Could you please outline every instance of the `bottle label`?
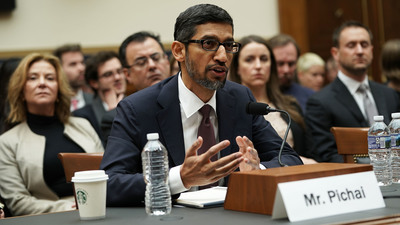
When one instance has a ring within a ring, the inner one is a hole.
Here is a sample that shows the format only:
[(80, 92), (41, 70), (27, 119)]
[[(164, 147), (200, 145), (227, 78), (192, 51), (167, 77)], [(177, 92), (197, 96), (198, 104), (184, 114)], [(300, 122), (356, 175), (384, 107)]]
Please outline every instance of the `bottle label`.
[(371, 149), (381, 149), (390, 148), (391, 146), (391, 137), (389, 136), (368, 136), (368, 148)]
[(400, 132), (399, 134), (395, 134), (391, 135), (391, 147), (400, 148)]

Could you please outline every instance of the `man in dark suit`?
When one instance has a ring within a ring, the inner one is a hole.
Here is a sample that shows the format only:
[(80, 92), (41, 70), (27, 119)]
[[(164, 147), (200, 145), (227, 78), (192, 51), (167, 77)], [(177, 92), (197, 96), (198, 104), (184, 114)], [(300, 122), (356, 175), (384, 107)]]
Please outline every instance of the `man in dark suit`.
[[(333, 46), (331, 50), (332, 55), (337, 63), (339, 71), (338, 76), (333, 82), (319, 92), (309, 98), (307, 103), (306, 118), (306, 123), (311, 130), (315, 145), (314, 153), (319, 157), (319, 161), (328, 162), (343, 162), (343, 158), (338, 154), (334, 137), (330, 132), (330, 128), (334, 126), (345, 127), (369, 127), (373, 122), (373, 116), (377, 114), (384, 116), (386, 125), (391, 121), (391, 113), (399, 111), (400, 107), (400, 102), (396, 93), (392, 90), (381, 84), (368, 80), (367, 71), (373, 57), (372, 35), (369, 29), (364, 25), (358, 22), (350, 21), (341, 25), (333, 34)], [(369, 105), (363, 100), (366, 94), (371, 104), (370, 110), (365, 106)], [(366, 92), (361, 92), (360, 87), (366, 86)]]
[[(206, 185), (219, 181), (221, 185), (226, 185), (226, 180), (222, 179), (238, 168), (242, 171), (256, 170), (263, 168), (279, 167), (278, 158), (279, 150), (282, 140), (269, 123), (261, 116), (253, 116), (245, 113), (247, 102), (256, 101), (247, 87), (225, 80), (234, 53), (239, 50), (240, 44), (233, 41), (233, 21), (229, 14), (223, 9), (215, 5), (201, 4), (189, 8), (180, 14), (175, 23), (174, 41), (171, 47), (174, 56), (180, 64), (181, 72), (160, 82), (127, 97), (119, 103), (111, 132), (101, 166), (109, 176), (107, 191), (107, 206), (125, 206), (142, 204), (145, 193), (145, 185), (142, 172), (141, 152), (147, 141), (146, 133), (159, 133), (160, 140), (167, 148), (170, 168), (169, 175), (169, 185), (172, 194), (177, 194), (194, 187)], [(213, 138), (197, 137), (197, 131), (203, 117), (198, 110), (204, 107), (211, 107), (210, 120), (214, 133)], [(283, 163), (289, 165), (302, 164), (298, 155), (286, 144), (283, 149), (282, 158)], [(202, 146), (215, 142), (203, 155), (198, 151)], [(216, 156), (216, 161), (211, 159)]]
[(86, 64), (87, 66), (85, 76), (86, 81), (90, 86), (95, 94), (92, 103), (85, 106), (84, 107), (73, 112), (74, 116), (87, 118), (98, 134), (104, 145), (105, 145), (108, 135), (103, 132), (101, 125), (103, 120), (114, 117), (116, 113), (115, 109), (118, 103), (124, 96), (126, 88), (126, 81), (122, 66), (117, 53), (110, 51), (101, 51), (87, 59)]

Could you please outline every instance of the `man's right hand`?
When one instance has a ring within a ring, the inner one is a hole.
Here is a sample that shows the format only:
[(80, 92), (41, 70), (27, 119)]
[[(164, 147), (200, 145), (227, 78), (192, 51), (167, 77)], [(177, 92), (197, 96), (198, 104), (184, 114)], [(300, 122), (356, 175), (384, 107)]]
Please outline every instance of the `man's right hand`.
[(181, 178), (185, 188), (189, 189), (193, 186), (201, 186), (213, 183), (235, 171), (239, 166), (240, 163), (244, 160), (242, 152), (236, 152), (215, 161), (210, 160), (212, 156), (218, 154), (220, 151), (229, 146), (230, 142), (227, 140), (221, 142), (213, 146), (206, 152), (201, 155), (197, 155), (197, 151), (203, 143), (203, 139), (199, 137), (187, 151), (186, 154), (185, 159), (181, 167), (180, 172)]

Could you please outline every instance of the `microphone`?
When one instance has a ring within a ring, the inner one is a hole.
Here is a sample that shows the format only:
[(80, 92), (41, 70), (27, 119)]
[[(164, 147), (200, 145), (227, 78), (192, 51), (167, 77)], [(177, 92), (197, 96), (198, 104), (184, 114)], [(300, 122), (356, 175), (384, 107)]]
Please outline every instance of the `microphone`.
[(283, 149), (283, 147), (286, 141), (290, 126), (291, 126), (291, 119), (290, 115), (286, 111), (278, 109), (275, 109), (269, 106), (268, 104), (255, 102), (249, 102), (246, 107), (246, 113), (256, 115), (266, 115), (271, 112), (280, 112), (285, 114), (288, 118), (288, 123), (284, 137), (281, 144), (280, 151), (279, 149), (278, 161), (281, 167), (286, 167), (289, 166), (281, 162), (281, 156)]

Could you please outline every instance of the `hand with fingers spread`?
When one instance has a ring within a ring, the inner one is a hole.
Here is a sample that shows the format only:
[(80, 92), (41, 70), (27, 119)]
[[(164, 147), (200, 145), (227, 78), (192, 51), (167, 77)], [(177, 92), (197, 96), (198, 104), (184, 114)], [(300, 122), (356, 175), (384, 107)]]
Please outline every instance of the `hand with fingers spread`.
[(242, 137), (238, 136), (237, 138), (236, 136), (236, 141), (239, 147), (239, 151), (243, 154), (244, 159), (242, 163), (239, 165), (240, 171), (244, 171), (259, 170), (260, 168), (260, 160), (258, 156), (258, 153), (250, 139), (249, 139), (245, 136)]
[(181, 167), (180, 172), (182, 181), (185, 187), (189, 188), (193, 186), (200, 186), (209, 184), (215, 182), (224, 177), (228, 175), (238, 168), (239, 164), (244, 160), (241, 152), (236, 152), (212, 162), (210, 158), (214, 155), (218, 154), (218, 152), (229, 146), (230, 142), (226, 140), (219, 143), (211, 147), (208, 151), (201, 155), (197, 155), (197, 151), (203, 143), (203, 139), (199, 136), (198, 138), (186, 153), (185, 159)]

